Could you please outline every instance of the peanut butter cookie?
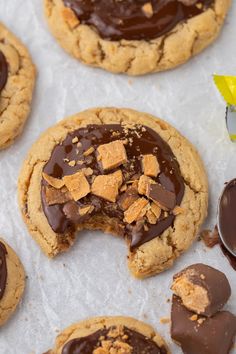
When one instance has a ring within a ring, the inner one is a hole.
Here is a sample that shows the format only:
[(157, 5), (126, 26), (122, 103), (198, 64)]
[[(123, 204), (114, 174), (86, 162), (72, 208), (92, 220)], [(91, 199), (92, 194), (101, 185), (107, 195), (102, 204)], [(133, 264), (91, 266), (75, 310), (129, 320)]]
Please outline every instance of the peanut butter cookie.
[(6, 148), (13, 143), (14, 139), (20, 134), (24, 126), (26, 120), (29, 114), (35, 79), (36, 72), (30, 56), (27, 50), (19, 40), (0, 22), (0, 149)]
[(66, 250), (73, 244), (77, 232), (83, 229), (99, 230), (123, 237), (127, 242), (129, 250), (129, 268), (134, 275), (141, 278), (161, 272), (172, 265), (175, 259), (191, 245), (207, 213), (208, 197), (207, 180), (202, 162), (193, 146), (171, 126), (165, 122), (147, 114), (127, 109), (97, 108), (67, 118), (45, 132), (32, 147), (21, 170), (18, 187), (21, 212), (31, 234), (48, 256), (53, 257), (59, 253)]
[(25, 284), (25, 275), (23, 266), (20, 261), (18, 257), (12, 249), (4, 240), (0, 238), (0, 326), (2, 326), (10, 317), (14, 312), (23, 295)]
[(169, 354), (170, 352), (166, 344), (160, 335), (150, 326), (138, 320), (128, 317), (98, 317), (96, 318), (92, 318), (73, 325), (63, 331), (57, 338), (54, 348), (46, 353), (49, 354), (70, 354), (75, 353), (88, 354), (128, 354), (135, 353), (139, 354), (143, 353), (154, 354)]
[(223, 24), (232, 0), (154, 0), (150, 1), (146, 0), (137, 1), (133, 0), (128, 1), (120, 0), (44, 0), (45, 12), (51, 31), (63, 48), (69, 53), (86, 64), (102, 68), (115, 73), (126, 73), (130, 75), (138, 75), (166, 70), (182, 64), (211, 44), (217, 37)]

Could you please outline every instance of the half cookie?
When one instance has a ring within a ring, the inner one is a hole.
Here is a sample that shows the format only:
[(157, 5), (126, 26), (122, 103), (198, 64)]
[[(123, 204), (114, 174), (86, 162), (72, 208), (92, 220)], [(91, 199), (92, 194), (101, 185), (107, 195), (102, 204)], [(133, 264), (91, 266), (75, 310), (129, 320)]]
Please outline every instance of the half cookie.
[(14, 312), (23, 295), (25, 284), (25, 274), (23, 266), (20, 261), (18, 257), (12, 249), (4, 240), (0, 238), (0, 326), (2, 326), (10, 317)]
[(27, 50), (23, 45), (4, 25), (0, 23), (0, 149), (5, 148), (13, 143), (14, 139), (20, 134), (30, 111), (31, 102), (35, 81), (36, 71), (29, 54)]
[(45, 12), (51, 31), (65, 50), (78, 59), (87, 64), (105, 69), (115, 73), (126, 73), (132, 75), (138, 75), (170, 69), (184, 63), (212, 43), (218, 35), (230, 6), (232, 0), (162, 0), (142, 1), (131, 0), (127, 1), (107, 0), (44, 0)]
[(161, 336), (155, 332), (153, 328), (144, 323), (129, 317), (97, 317), (73, 325), (62, 332), (57, 338), (56, 343), (53, 349), (48, 351), (47, 354), (60, 354), (79, 353), (83, 354), (87, 353), (96, 354), (101, 354), (118, 353), (129, 354), (133, 353), (140, 354), (144, 353), (153, 354), (169, 354), (170, 352), (167, 346)]
[(97, 229), (117, 235), (126, 239), (129, 249), (129, 268), (136, 277), (143, 277), (158, 273), (171, 266), (176, 258), (191, 245), (207, 213), (208, 195), (207, 181), (203, 165), (193, 146), (172, 127), (165, 122), (147, 114), (125, 109), (99, 108), (86, 111), (66, 119), (46, 131), (32, 147), (24, 163), (19, 179), (19, 201), (22, 214), (30, 232), (46, 254), (51, 257), (69, 248), (75, 240), (76, 232), (85, 229)]

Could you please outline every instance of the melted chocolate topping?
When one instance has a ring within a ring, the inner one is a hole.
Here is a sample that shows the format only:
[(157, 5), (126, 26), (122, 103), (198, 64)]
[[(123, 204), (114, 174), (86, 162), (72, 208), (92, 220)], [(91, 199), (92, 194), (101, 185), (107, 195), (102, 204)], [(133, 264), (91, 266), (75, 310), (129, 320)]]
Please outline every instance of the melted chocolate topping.
[[(194, 5), (185, 5), (179, 0), (154, 0), (150, 1), (144, 0), (127, 0), (123, 1), (111, 0), (63, 0), (65, 6), (70, 7), (75, 13), (82, 24), (90, 25), (97, 29), (101, 37), (105, 39), (116, 40), (126, 39), (129, 40), (148, 40), (156, 38), (165, 34), (172, 30), (178, 24), (202, 13), (214, 3), (214, 0), (198, 0)], [(152, 3), (152, 14), (145, 14), (145, 4)]]
[[(62, 350), (62, 354), (91, 354), (95, 349), (101, 345), (101, 336), (105, 340), (109, 340), (114, 341), (114, 337), (109, 337), (109, 333), (112, 328), (103, 329), (99, 330), (92, 334), (86, 337), (73, 339), (66, 343)], [(132, 354), (167, 354), (167, 349), (163, 346), (160, 348), (157, 343), (141, 334), (137, 332), (126, 327), (125, 326), (123, 332), (127, 339), (121, 341), (125, 342), (132, 347)]]
[(7, 81), (8, 75), (8, 66), (4, 55), (0, 50), (0, 93), (5, 86)]
[[(104, 173), (96, 158), (96, 150), (99, 145), (106, 144), (119, 139), (132, 139), (132, 143), (125, 145), (128, 161), (129, 162), (119, 167), (123, 175), (124, 182), (137, 179), (142, 175), (141, 155), (152, 154), (157, 158), (160, 168), (160, 173), (154, 180), (159, 183), (167, 190), (174, 193), (176, 197), (176, 203), (180, 206), (184, 193), (185, 187), (178, 163), (168, 144), (154, 131), (148, 127), (138, 126), (125, 132), (124, 127), (118, 124), (110, 124), (108, 125), (90, 125), (86, 128), (82, 128), (68, 135), (62, 143), (54, 148), (50, 159), (43, 170), (46, 174), (55, 178), (61, 178), (66, 175), (71, 175), (86, 167), (90, 167), (93, 171), (93, 176), (97, 176)], [(52, 229), (57, 233), (63, 234), (77, 226), (72, 217), (67, 219), (68, 209), (73, 208), (76, 204), (80, 207), (90, 205), (94, 206), (94, 211), (89, 217), (95, 214), (117, 219), (117, 234), (127, 237), (130, 243), (131, 250), (147, 242), (160, 235), (169, 227), (173, 225), (175, 217), (172, 213), (162, 213), (161, 217), (155, 225), (151, 225), (145, 230), (143, 223), (127, 224), (123, 221), (124, 213), (118, 203), (111, 203), (94, 195), (90, 194), (76, 202), (70, 202), (66, 204), (47, 205), (45, 195), (45, 188), (46, 182), (42, 179), (42, 202), (44, 212)], [(95, 149), (94, 153), (86, 157), (82, 153), (91, 147)], [(70, 166), (67, 162), (72, 160), (83, 161), (81, 165)], [(71, 142), (77, 136), (80, 146)], [(77, 222), (83, 223), (83, 218)], [(87, 180), (91, 183), (90, 176)]]
[(0, 300), (2, 299), (5, 291), (7, 278), (7, 268), (6, 259), (7, 251), (5, 246), (0, 240)]

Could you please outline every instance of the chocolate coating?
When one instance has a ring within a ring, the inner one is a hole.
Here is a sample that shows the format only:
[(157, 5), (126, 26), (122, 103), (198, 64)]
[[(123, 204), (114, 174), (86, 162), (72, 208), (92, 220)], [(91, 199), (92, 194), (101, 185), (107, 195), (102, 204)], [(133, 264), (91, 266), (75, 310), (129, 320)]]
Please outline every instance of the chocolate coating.
[[(123, 1), (111, 0), (63, 0), (65, 6), (70, 7), (74, 11), (81, 23), (94, 27), (102, 38), (112, 40), (119, 40), (123, 39), (132, 40), (148, 40), (156, 38), (169, 32), (179, 23), (202, 13), (214, 3), (214, 0), (199, 0), (194, 4), (188, 6), (177, 0), (154, 0), (150, 1), (144, 0), (127, 0)], [(142, 7), (149, 2), (152, 4), (153, 13), (152, 16), (147, 16)], [(200, 4), (203, 6), (196, 6)]]
[(179, 273), (174, 276), (174, 280), (186, 274), (186, 275), (191, 283), (199, 286), (206, 290), (208, 295), (209, 303), (208, 305), (201, 314), (205, 316), (209, 317), (213, 315), (222, 308), (227, 302), (231, 294), (231, 288), (227, 278), (224, 273), (214, 268), (204, 264), (198, 263), (199, 264), (194, 264), (186, 268)]
[(180, 344), (182, 349), (185, 354), (228, 354), (232, 346), (236, 332), (236, 318), (231, 312), (223, 311), (219, 312), (210, 318), (206, 318), (201, 325), (199, 323), (190, 319), (194, 314), (194, 313), (186, 309), (181, 303), (181, 299), (174, 295), (172, 300), (171, 321), (171, 338)]
[[(103, 340), (113, 340), (115, 339), (109, 336), (109, 332), (112, 328), (103, 329), (99, 330), (92, 334), (86, 337), (73, 339), (66, 343), (62, 350), (62, 354), (91, 354), (99, 345), (100, 347), (101, 342), (100, 338), (104, 336)], [(165, 347), (158, 347), (157, 343), (146, 337), (140, 333), (137, 332), (126, 327), (124, 327), (124, 335), (129, 338), (121, 341), (130, 345), (133, 349), (131, 354), (167, 354), (167, 351)]]
[[(180, 205), (184, 194), (185, 187), (178, 163), (168, 144), (154, 131), (147, 127), (137, 126), (135, 130), (129, 129), (129, 135), (124, 131), (124, 127), (118, 124), (111, 124), (107, 125), (90, 125), (86, 128), (82, 128), (68, 135), (62, 143), (54, 148), (50, 159), (45, 166), (43, 170), (45, 173), (56, 178), (62, 178), (63, 176), (73, 174), (85, 167), (89, 167), (93, 169), (93, 176), (104, 174), (96, 159), (96, 152), (84, 158), (83, 152), (92, 146), (95, 150), (99, 145), (109, 143), (118, 139), (123, 139), (132, 138), (132, 144), (125, 145), (128, 160), (133, 162), (121, 166), (124, 182), (129, 181), (142, 174), (141, 159), (141, 154), (152, 154), (156, 156), (160, 166), (160, 173), (155, 180), (165, 188), (171, 192), (175, 193), (177, 205)], [(123, 220), (124, 215), (118, 203), (112, 203), (90, 194), (76, 203), (78, 206), (93, 205), (94, 209), (93, 214), (106, 216), (117, 219), (117, 233), (128, 238), (131, 249), (139, 246), (163, 233), (168, 227), (172, 226), (175, 218), (173, 214), (169, 213), (167, 217), (162, 213), (161, 218), (156, 225), (150, 225), (149, 229), (145, 231), (143, 224), (126, 224)], [(45, 193), (44, 189), (45, 181), (42, 181), (42, 199), (43, 209), (50, 225), (55, 232), (63, 234), (72, 228), (76, 227), (74, 220), (68, 219), (63, 211), (64, 205), (55, 205), (47, 206), (45, 199)], [(82, 160), (83, 164), (72, 167), (64, 160), (66, 158), (70, 160)], [(71, 142), (74, 137), (78, 137), (81, 147), (79, 148)], [(78, 223), (82, 223), (84, 219), (77, 219)], [(70, 214), (67, 207), (66, 214)], [(75, 202), (70, 206), (74, 208)], [(111, 134), (115, 132), (114, 136)]]
[(7, 279), (7, 267), (6, 260), (7, 250), (4, 244), (0, 241), (0, 300), (2, 299), (5, 291)]
[(0, 93), (5, 86), (7, 81), (8, 75), (8, 66), (4, 55), (0, 50)]
[(236, 179), (234, 179), (226, 185), (226, 186), (220, 199), (219, 205), (218, 226), (219, 232), (225, 245), (228, 250), (232, 250), (236, 255), (236, 213), (235, 215), (236, 207)]

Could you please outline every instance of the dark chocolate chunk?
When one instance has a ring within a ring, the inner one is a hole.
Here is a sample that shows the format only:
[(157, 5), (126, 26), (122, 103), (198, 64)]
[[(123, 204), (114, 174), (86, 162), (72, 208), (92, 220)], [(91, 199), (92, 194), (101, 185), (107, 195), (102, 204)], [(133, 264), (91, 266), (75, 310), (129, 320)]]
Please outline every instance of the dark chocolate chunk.
[(5, 291), (7, 279), (7, 265), (6, 260), (7, 250), (4, 244), (0, 241), (0, 300), (2, 299)]
[(75, 13), (82, 24), (93, 26), (99, 33), (102, 38), (113, 40), (119, 40), (123, 39), (132, 40), (148, 40), (156, 38), (169, 32), (179, 23), (201, 14), (209, 7), (214, 4), (214, 0), (198, 0), (197, 3), (186, 4), (186, 1), (172, 0), (154, 0), (150, 1), (146, 0), (128, 0), (124, 1), (110, 0), (63, 0), (65, 6), (70, 7)]
[(202, 315), (209, 317), (216, 313), (217, 311), (221, 310), (228, 300), (231, 294), (231, 287), (224, 273), (216, 269), (204, 264), (193, 264), (180, 272), (173, 277), (172, 291), (181, 298), (183, 305), (190, 310)]
[(151, 339), (146, 337), (142, 334), (130, 329), (126, 327), (123, 328), (123, 335), (120, 339), (109, 335), (109, 331), (114, 330), (114, 326), (110, 328), (106, 328), (99, 330), (92, 334), (88, 336), (80, 338), (76, 338), (71, 340), (65, 344), (62, 350), (62, 354), (91, 354), (97, 348), (101, 346), (101, 341), (111, 341), (111, 343), (118, 339), (122, 342), (127, 344), (132, 347), (132, 354), (167, 354), (167, 350), (164, 346), (160, 347)]
[(3, 53), (0, 50), (0, 93), (5, 86), (7, 81), (8, 75), (8, 67), (6, 59)]
[[(87, 180), (91, 185), (96, 177), (104, 174), (100, 164), (96, 157), (96, 151), (98, 146), (118, 140), (124, 140), (129, 142), (125, 146), (128, 162), (118, 167), (123, 177), (123, 185), (128, 184), (142, 174), (142, 166), (140, 156), (150, 154), (154, 155), (159, 162), (160, 172), (154, 181), (165, 188), (165, 192), (174, 196), (178, 205), (181, 203), (184, 193), (185, 187), (178, 163), (168, 144), (154, 131), (148, 127), (135, 125), (135, 129), (129, 129), (118, 124), (110, 124), (106, 125), (90, 125), (85, 128), (79, 129), (67, 135), (66, 139), (59, 145), (55, 147), (48, 162), (45, 166), (43, 172), (52, 177), (60, 179), (67, 175), (74, 174), (84, 168), (84, 164), (77, 163), (84, 160), (84, 153), (89, 147), (93, 147), (94, 151), (86, 158), (93, 157), (87, 165), (93, 172), (92, 176), (87, 176)], [(117, 229), (122, 230), (122, 234), (128, 239), (132, 250), (160, 235), (169, 227), (173, 225), (175, 218), (173, 214), (169, 213), (161, 215), (156, 224), (152, 225), (148, 225), (148, 229), (145, 230), (143, 225), (142, 229), (137, 228), (135, 224), (129, 225), (124, 221), (124, 213), (122, 200), (119, 202), (111, 202), (90, 193), (75, 203), (81, 208), (88, 205), (94, 206), (93, 216), (95, 214), (100, 217), (116, 218), (117, 222)], [(68, 230), (73, 224), (76, 229), (76, 222), (82, 222), (77, 213), (71, 215), (71, 208), (62, 204), (48, 205), (46, 201), (45, 188), (49, 182), (42, 180), (42, 187), (41, 192), (43, 209), (50, 225), (55, 232), (61, 234), (66, 234)], [(131, 189), (134, 185), (126, 190), (132, 191), (132, 195), (138, 192)], [(77, 161), (72, 166), (68, 161)], [(106, 172), (113, 173), (116, 169)], [(121, 190), (118, 199), (122, 196)]]
[(165, 210), (173, 210), (176, 205), (176, 198), (175, 193), (169, 191), (164, 188), (159, 184), (150, 184), (148, 188), (148, 194), (149, 198), (156, 202)]
[(181, 302), (181, 299), (174, 295), (172, 299), (171, 320), (171, 338), (180, 345), (185, 354), (228, 354), (233, 345), (236, 332), (236, 317), (231, 313), (227, 311), (223, 311), (217, 312), (212, 318), (201, 317), (195, 319), (195, 314), (184, 307)]

